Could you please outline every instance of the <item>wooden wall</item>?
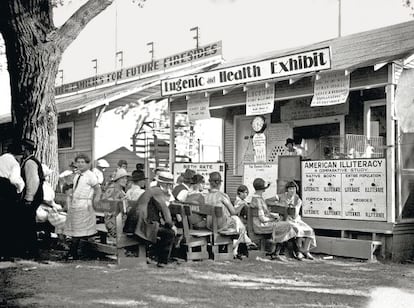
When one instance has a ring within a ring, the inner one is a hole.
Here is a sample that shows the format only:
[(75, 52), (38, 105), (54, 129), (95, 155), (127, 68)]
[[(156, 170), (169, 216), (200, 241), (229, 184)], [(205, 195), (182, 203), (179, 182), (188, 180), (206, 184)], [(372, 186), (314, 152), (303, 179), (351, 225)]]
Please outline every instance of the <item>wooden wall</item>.
[(89, 156), (92, 161), (93, 143), (94, 117), (94, 111), (95, 110), (79, 114), (76, 112), (69, 114), (60, 114), (59, 116), (58, 123), (61, 124), (71, 122), (73, 122), (74, 132), (74, 144), (72, 149), (61, 149), (58, 151), (59, 167), (59, 172), (61, 172), (68, 169), (69, 164), (73, 161), (76, 155), (80, 153), (83, 153)]

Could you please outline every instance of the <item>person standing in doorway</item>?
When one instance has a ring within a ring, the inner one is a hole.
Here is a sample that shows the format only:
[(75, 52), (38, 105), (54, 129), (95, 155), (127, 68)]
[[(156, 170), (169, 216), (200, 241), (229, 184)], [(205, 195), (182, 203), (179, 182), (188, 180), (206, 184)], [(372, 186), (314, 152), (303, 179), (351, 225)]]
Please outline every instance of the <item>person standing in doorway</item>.
[(94, 209), (94, 205), (100, 200), (101, 194), (101, 189), (97, 179), (91, 170), (89, 170), (90, 164), (90, 158), (84, 154), (78, 154), (75, 159), (78, 168), (78, 172), (74, 178), (72, 200), (69, 205), (68, 208), (66, 224), (64, 229), (65, 235), (72, 237), (72, 241), (69, 252), (67, 256), (68, 259), (78, 259), (78, 248), (81, 239), (94, 235), (96, 232), (96, 218)]
[(36, 144), (31, 140), (26, 138), (22, 140), (23, 154), (23, 159), (21, 167), (21, 173), (22, 177), (25, 182), (25, 187), (22, 193), (22, 224), (21, 253), (23, 257), (34, 258), (39, 258), (39, 248), (37, 243), (36, 220), (36, 210), (43, 201), (44, 198), (43, 193), (43, 188), (44, 176), (42, 166), (39, 160), (33, 155), (36, 150)]

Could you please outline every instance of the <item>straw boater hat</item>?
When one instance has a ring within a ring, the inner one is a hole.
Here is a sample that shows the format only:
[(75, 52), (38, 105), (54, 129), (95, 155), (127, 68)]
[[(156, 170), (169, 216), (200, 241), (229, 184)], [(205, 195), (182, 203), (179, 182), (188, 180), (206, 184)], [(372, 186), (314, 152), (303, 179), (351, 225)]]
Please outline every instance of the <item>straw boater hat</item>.
[(103, 168), (108, 168), (110, 166), (108, 162), (104, 159), (99, 159), (97, 162), (97, 166)]
[(113, 181), (116, 181), (121, 178), (130, 176), (126, 170), (122, 168), (121, 168), (117, 170), (115, 175), (113, 179)]
[(154, 180), (160, 183), (173, 184), (174, 184), (174, 179), (173, 174), (167, 171), (160, 171), (159, 174), (154, 177)]
[(253, 182), (253, 186), (256, 191), (259, 190), (263, 190), (267, 189), (270, 185), (270, 182), (266, 181), (261, 178), (256, 178)]

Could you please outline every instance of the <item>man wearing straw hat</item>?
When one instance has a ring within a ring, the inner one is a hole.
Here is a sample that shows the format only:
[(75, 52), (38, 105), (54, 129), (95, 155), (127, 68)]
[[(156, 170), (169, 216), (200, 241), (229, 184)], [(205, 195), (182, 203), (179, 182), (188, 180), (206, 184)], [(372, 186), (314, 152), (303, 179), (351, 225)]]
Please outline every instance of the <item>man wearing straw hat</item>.
[(170, 212), (168, 208), (169, 202), (171, 198), (171, 191), (174, 181), (173, 176), (170, 172), (164, 171), (160, 171), (154, 179), (157, 181), (157, 186), (151, 187), (144, 192), (139, 198), (135, 206), (130, 209), (127, 216), (127, 220), (124, 227), (124, 232), (129, 233), (133, 233), (142, 239), (154, 245), (154, 253), (158, 261), (157, 266), (164, 267), (168, 262), (173, 244), (175, 239), (175, 231)]

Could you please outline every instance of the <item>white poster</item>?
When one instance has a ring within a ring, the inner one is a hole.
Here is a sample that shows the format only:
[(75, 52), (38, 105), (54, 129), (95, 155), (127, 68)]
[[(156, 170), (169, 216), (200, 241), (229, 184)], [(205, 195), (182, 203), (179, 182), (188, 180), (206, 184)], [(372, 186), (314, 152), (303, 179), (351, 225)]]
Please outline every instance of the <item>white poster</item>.
[(216, 171), (220, 173), (223, 182), (222, 183), (220, 190), (224, 192), (225, 182), (225, 163), (214, 163), (202, 162), (198, 163), (176, 162), (173, 165), (173, 170), (174, 180), (175, 184), (177, 179), (186, 169), (190, 169), (203, 176), (205, 180), (205, 191), (207, 191), (209, 187), (209, 174)]
[(263, 85), (259, 85), (257, 86), (253, 86), (248, 88), (246, 96), (246, 116), (259, 115), (265, 114), (272, 113), (274, 109), (274, 94), (275, 90), (273, 85), (267, 88)]
[(266, 157), (267, 159), (266, 152), (266, 137), (264, 133), (256, 133), (253, 137), (254, 160), (254, 162), (266, 162)]
[(204, 119), (209, 119), (210, 117), (209, 104), (209, 97), (205, 97), (203, 93), (199, 95), (192, 95), (188, 101), (187, 106), (187, 111), (188, 117), (190, 122), (195, 122), (193, 121)]
[(314, 95), (311, 103), (311, 107), (318, 106), (327, 106), (331, 105), (342, 104), (346, 102), (349, 93), (350, 79), (350, 74), (345, 75), (344, 71), (339, 71), (335, 72), (331, 72), (320, 74), (320, 78), (317, 80), (315, 80), (314, 87)]
[(386, 159), (350, 159), (348, 160), (328, 160), (306, 161), (302, 161), (302, 183), (303, 217), (309, 217), (335, 218), (361, 220), (386, 221)]
[(395, 97), (395, 105), (396, 115), (398, 118), (402, 131), (406, 133), (414, 133), (414, 86), (413, 88), (414, 80), (414, 69), (410, 69), (408, 70), (404, 69), (398, 81)]
[(266, 198), (274, 197), (277, 193), (277, 184), (278, 164), (272, 164), (264, 163), (262, 164), (257, 163), (253, 164), (244, 164), (243, 183), (245, 185), (248, 187), (249, 191), (248, 201), (250, 201), (251, 197), (254, 193), (253, 182), (255, 178), (262, 178), (266, 181), (271, 183), (268, 189), (264, 192), (263, 196), (266, 200)]

